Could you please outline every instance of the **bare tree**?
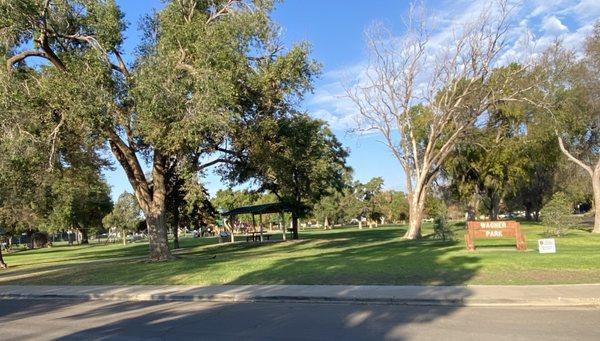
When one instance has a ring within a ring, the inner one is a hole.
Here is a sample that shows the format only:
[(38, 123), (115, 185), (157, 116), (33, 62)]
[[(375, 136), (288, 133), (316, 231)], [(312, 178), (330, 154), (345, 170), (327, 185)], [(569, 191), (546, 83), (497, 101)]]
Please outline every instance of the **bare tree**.
[(398, 160), (406, 175), (406, 185), (410, 210), (409, 228), (403, 238), (410, 239), (420, 239), (424, 204), (428, 189), (443, 163), (460, 139), (464, 137), (486, 113), (500, 103), (517, 100), (527, 90), (527, 86), (518, 86), (511, 81), (526, 74), (528, 66), (514, 64), (498, 69), (494, 69), (509, 40), (508, 36), (510, 8), (506, 1), (498, 1), (487, 5), (472, 22), (456, 24), (448, 33), (449, 39), (440, 40), (440, 34), (434, 40), (429, 33), (422, 6), (412, 6), (408, 16), (405, 35), (395, 38), (390, 31), (379, 25), (367, 31), (367, 42), (370, 53), (370, 62), (367, 70), (357, 84), (347, 88), (347, 94), (359, 110), (359, 129), (374, 130), (382, 135), (384, 143)]

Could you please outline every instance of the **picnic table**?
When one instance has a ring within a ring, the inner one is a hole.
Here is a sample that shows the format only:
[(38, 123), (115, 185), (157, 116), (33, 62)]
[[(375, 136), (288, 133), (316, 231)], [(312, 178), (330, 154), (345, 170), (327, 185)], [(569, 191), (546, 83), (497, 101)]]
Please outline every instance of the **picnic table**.
[[(248, 234), (246, 236), (246, 241), (249, 242), (250, 240), (255, 241), (260, 241), (261, 239), (261, 233), (259, 232), (248, 232)], [(270, 240), (271, 234), (267, 234), (263, 233), (262, 235), (263, 239)]]

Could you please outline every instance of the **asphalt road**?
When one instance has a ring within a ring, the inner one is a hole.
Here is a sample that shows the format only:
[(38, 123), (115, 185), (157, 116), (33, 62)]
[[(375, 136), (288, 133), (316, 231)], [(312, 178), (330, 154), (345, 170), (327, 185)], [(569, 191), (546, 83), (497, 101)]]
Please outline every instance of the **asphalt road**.
[(408, 306), (296, 303), (242, 303), (186, 302), (142, 302), (47, 300), (0, 300), (0, 340), (96, 339), (111, 340), (148, 340), (161, 339), (222, 340), (373, 340), (379, 339), (410, 340), (600, 340), (600, 308), (539, 308)]

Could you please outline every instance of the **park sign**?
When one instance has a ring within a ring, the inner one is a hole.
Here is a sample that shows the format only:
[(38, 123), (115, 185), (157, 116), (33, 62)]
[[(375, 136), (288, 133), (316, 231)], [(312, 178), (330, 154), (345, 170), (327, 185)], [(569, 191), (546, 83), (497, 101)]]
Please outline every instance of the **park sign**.
[(474, 243), (475, 239), (498, 238), (503, 238), (514, 237), (516, 241), (516, 247), (518, 251), (526, 251), (526, 245), (524, 236), (520, 230), (520, 224), (515, 221), (469, 221), (467, 224), (467, 232), (465, 235), (466, 246), (468, 251), (475, 251), (475, 247)]
[(538, 242), (538, 247), (539, 253), (556, 253), (556, 248), (555, 239), (551, 238), (546, 238), (548, 239), (539, 239)]

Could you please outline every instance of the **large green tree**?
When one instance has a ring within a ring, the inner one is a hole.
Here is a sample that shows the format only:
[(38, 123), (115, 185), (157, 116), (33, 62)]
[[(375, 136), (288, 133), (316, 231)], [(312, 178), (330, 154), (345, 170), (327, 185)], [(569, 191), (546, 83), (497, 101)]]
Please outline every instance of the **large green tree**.
[(93, 229), (99, 230), (102, 226), (102, 219), (112, 210), (112, 203), (109, 186), (96, 170), (80, 167), (76, 169), (70, 168), (54, 173), (60, 177), (54, 181), (50, 187), (49, 211), (43, 225), (44, 229), (51, 231), (58, 231), (68, 229), (75, 229), (81, 233), (81, 244), (88, 244), (89, 231)]
[(344, 161), (348, 154), (324, 122), (311, 118), (307, 115), (296, 113), (288, 117), (282, 117), (275, 120), (265, 120), (251, 129), (237, 147), (241, 154), (246, 156), (245, 161), (233, 165), (230, 179), (238, 183), (254, 181), (264, 190), (274, 194), (291, 211), (293, 240), (298, 238), (298, 219), (307, 215), (318, 201), (333, 190), (340, 190), (344, 184), (344, 176), (348, 169)]
[(382, 213), (376, 203), (375, 199), (381, 192), (383, 185), (383, 179), (380, 177), (375, 177), (364, 183), (356, 181), (351, 185), (350, 189), (347, 193), (346, 201), (347, 205), (347, 213), (349, 218), (353, 218), (358, 220), (359, 228), (362, 228), (362, 223), (363, 219), (366, 219), (370, 227), (374, 223), (376, 224)]
[[(490, 110), (486, 118), (474, 129), (470, 135), (458, 144), (445, 163), (443, 175), (450, 180), (448, 185), (462, 200), (467, 206), (471, 220), (476, 212), (480, 211), (480, 203), (485, 208), (485, 212), (491, 220), (497, 220), (501, 206), (508, 195), (512, 196), (531, 174), (542, 164), (549, 155), (541, 155), (541, 149), (545, 145), (538, 143), (533, 125), (529, 122), (526, 108), (521, 105), (504, 106)], [(534, 183), (532, 178), (529, 184)]]
[(407, 198), (405, 192), (394, 190), (385, 190), (377, 194), (374, 199), (375, 205), (384, 218), (382, 222), (389, 221), (390, 223), (395, 222), (404, 221), (408, 219), (409, 210)]
[[(226, 0), (206, 1), (179, 0), (166, 2), (164, 8), (144, 21), (144, 40), (130, 64), (125, 63), (122, 46), (125, 24), (122, 12), (113, 0), (10, 0), (0, 3), (1, 51), (7, 67), (2, 71), (2, 80), (10, 87), (24, 89), (23, 96), (30, 105), (17, 114), (42, 116), (38, 120), (51, 118), (56, 121), (49, 135), (52, 147), (60, 145), (59, 131), (72, 127), (81, 127), (85, 138), (108, 143), (114, 156), (123, 168), (133, 188), (135, 196), (146, 218), (149, 240), (149, 259), (157, 261), (170, 259), (165, 220), (169, 168), (176, 166), (183, 156), (192, 155), (193, 162), (187, 164), (192, 173), (226, 160), (220, 156), (201, 162), (216, 153), (228, 153), (227, 145), (235, 136), (231, 134), (232, 126), (242, 124), (257, 115), (273, 114), (274, 110), (261, 110), (275, 103), (283, 103), (287, 95), (305, 86), (312, 71), (305, 46), (299, 46), (284, 52), (277, 38), (278, 29), (268, 17), (273, 1)], [(143, 162), (151, 169), (149, 177), (144, 173)], [(11, 91), (1, 96), (12, 96)]]
[(591, 34), (587, 39), (584, 48), (584, 55), (580, 58), (572, 51), (567, 51), (558, 45), (551, 48), (541, 57), (539, 65), (539, 72), (546, 74), (547, 80), (540, 92), (542, 98), (539, 102), (543, 108), (540, 112), (554, 130), (561, 151), (569, 161), (574, 163), (586, 172), (591, 179), (595, 210), (595, 220), (593, 233), (600, 233), (600, 81), (598, 75), (600, 71), (600, 22), (597, 21)]

